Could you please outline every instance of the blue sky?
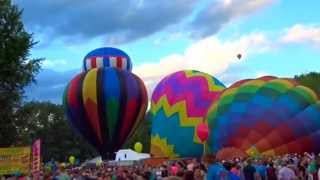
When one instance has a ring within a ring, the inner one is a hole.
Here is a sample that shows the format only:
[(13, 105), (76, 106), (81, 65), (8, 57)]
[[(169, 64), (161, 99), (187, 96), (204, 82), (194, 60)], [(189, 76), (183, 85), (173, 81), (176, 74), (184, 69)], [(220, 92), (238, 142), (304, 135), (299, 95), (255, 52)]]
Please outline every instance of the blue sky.
[[(320, 5), (320, 0), (299, 1), (267, 0), (160, 0), (149, 1), (143, 0), (104, 1), (100, 0), (87, 1), (55, 0), (57, 1), (14, 0), (15, 4), (24, 9), (23, 20), (28, 31), (34, 33), (34, 39), (40, 42), (31, 51), (33, 57), (44, 57), (43, 69), (37, 77), (38, 83), (26, 89), (27, 100), (49, 100), (56, 103), (60, 103), (63, 90), (68, 81), (80, 71), (83, 57), (90, 51), (98, 47), (111, 46), (119, 48), (127, 52), (133, 61), (133, 72), (139, 75), (145, 82), (150, 93), (159, 80), (166, 75), (182, 69), (194, 69), (206, 72), (213, 75), (227, 85), (244, 78), (253, 78), (264, 75), (273, 75), (283, 77), (291, 77), (297, 74), (320, 70), (320, 13), (317, 9)], [(239, 53), (243, 56), (239, 61), (236, 57)]]

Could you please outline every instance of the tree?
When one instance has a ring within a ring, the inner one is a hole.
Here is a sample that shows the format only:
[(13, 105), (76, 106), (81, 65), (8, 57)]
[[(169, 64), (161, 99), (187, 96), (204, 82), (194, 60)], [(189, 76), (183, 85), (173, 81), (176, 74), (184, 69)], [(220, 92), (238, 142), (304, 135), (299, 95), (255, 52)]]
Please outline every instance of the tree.
[(39, 71), (41, 59), (29, 59), (29, 50), (35, 45), (31, 35), (25, 31), (21, 18), (22, 11), (17, 8), (17, 6), (11, 4), (11, 0), (1, 0), (0, 3), (0, 146), (8, 146), (13, 144), (17, 135), (14, 124), (15, 112), (20, 106), (24, 91), (22, 89), (34, 80), (35, 74)]
[(136, 142), (138, 142), (142, 143), (143, 147), (143, 152), (148, 153), (149, 153), (151, 140), (151, 121), (150, 117), (151, 113), (149, 112), (147, 112), (144, 118), (137, 129), (136, 132), (134, 132), (133, 136), (128, 139), (124, 146), (124, 148), (128, 148), (133, 149)]
[(294, 77), (300, 84), (310, 88), (310, 89), (314, 90), (314, 91), (320, 98), (320, 73), (318, 72), (312, 72), (305, 74), (297, 75)]
[(42, 148), (43, 152), (42, 155), (45, 162), (53, 158), (60, 161), (67, 161), (68, 156), (72, 155), (83, 160), (96, 156), (97, 154), (94, 149), (73, 130), (68, 124), (64, 116), (64, 110), (62, 105), (58, 105), (48, 102), (31, 102), (27, 103), (17, 111), (17, 120), (15, 126), (17, 127), (18, 137), (16, 138), (18, 143), (22, 145), (29, 145), (35, 140), (39, 138), (42, 140)]

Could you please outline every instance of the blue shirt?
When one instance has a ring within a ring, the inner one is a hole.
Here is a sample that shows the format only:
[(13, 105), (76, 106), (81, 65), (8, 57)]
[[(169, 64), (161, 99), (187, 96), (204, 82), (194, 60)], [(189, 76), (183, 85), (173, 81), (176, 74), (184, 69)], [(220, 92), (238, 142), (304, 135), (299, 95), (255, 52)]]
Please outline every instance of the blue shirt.
[(257, 168), (256, 169), (259, 174), (260, 175), (262, 180), (265, 180), (266, 178), (267, 172), (267, 168), (263, 165), (259, 165), (255, 167)]
[(239, 177), (233, 173), (232, 172), (228, 172), (228, 176), (229, 178), (227, 179), (232, 180), (240, 180), (240, 177)]
[(208, 167), (207, 180), (228, 180), (229, 173), (228, 173), (222, 165), (217, 163), (215, 163), (213, 164)]

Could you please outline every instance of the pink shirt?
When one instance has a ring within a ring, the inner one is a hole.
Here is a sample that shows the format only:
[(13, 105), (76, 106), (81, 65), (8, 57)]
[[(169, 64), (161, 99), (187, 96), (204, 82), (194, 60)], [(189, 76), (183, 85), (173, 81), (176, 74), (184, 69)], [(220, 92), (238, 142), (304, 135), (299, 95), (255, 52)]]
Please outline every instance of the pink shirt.
[(233, 167), (231, 170), (231, 172), (239, 177), (240, 177), (240, 170), (238, 170), (238, 169)]

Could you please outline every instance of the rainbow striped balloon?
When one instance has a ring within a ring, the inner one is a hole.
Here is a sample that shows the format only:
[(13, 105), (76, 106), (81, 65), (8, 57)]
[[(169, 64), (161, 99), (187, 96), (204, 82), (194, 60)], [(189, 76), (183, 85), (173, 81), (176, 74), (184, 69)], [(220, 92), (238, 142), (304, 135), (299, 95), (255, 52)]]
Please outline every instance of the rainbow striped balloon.
[(139, 77), (128, 71), (125, 71), (114, 68), (96, 68), (79, 74), (71, 80), (66, 89), (64, 95), (64, 106), (67, 117), (70, 123), (83, 137), (99, 151), (102, 156), (106, 156), (108, 154), (112, 154), (119, 149), (136, 128), (139, 123), (143, 118), (147, 107), (147, 94), (145, 86), (143, 82)]
[(119, 49), (110, 47), (105, 47), (103, 48), (99, 48), (92, 51), (87, 54), (84, 59), (83, 64), (83, 70), (86, 71), (95, 68), (108, 67), (112, 67), (124, 70), (131, 71), (132, 69), (132, 63), (130, 57), (123, 51)]
[(280, 155), (288, 153), (320, 152), (320, 102), (316, 94), (310, 89), (300, 85), (292, 79), (280, 78), (267, 76), (256, 79), (251, 79), (239, 81), (223, 91), (218, 101), (213, 103), (208, 112), (207, 118), (211, 131), (209, 139), (209, 145), (212, 152), (223, 151), (232, 148), (240, 152), (241, 151), (250, 156), (265, 155)]
[(152, 115), (151, 154), (164, 157), (190, 157), (201, 156), (203, 151), (203, 147), (196, 134), (196, 127), (199, 123), (204, 121), (204, 118), (210, 105), (219, 98), (221, 92), (225, 87), (221, 82), (208, 74), (197, 71), (189, 70), (180, 71), (167, 76), (157, 85), (153, 93), (152, 98), (151, 111)]

